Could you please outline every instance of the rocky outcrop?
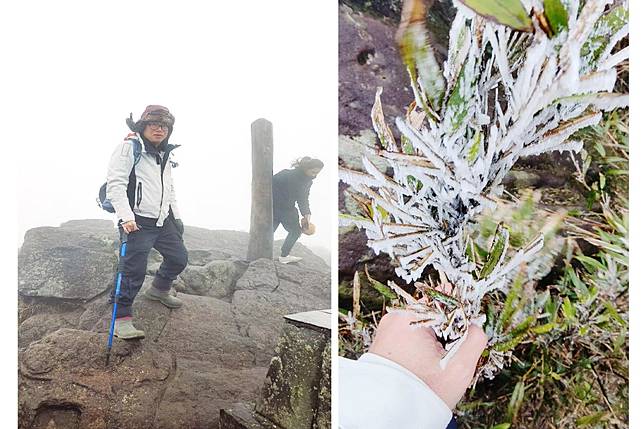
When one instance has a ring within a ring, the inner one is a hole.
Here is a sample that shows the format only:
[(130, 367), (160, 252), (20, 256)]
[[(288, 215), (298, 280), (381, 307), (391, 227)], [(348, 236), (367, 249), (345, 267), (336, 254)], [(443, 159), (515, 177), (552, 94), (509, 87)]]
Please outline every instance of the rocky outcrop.
[(276, 264), (272, 261), (262, 259), (252, 262), (245, 274), (239, 279), (232, 299), (233, 311), (239, 327), (240, 331), (249, 337), (255, 346), (255, 352), (259, 362), (267, 363), (273, 354), (272, 348), (275, 332), (279, 332), (282, 325), (283, 315), (301, 311), (305, 301), (309, 308), (324, 308), (329, 306), (330, 298), (328, 290), (322, 285), (330, 283), (330, 272), (324, 275), (293, 265)]
[(246, 403), (241, 402), (221, 411), (221, 429), (299, 429), (303, 428), (320, 429), (331, 427), (331, 334), (332, 314), (330, 310), (318, 310), (285, 316), (285, 321), (275, 355), (272, 359), (259, 397), (256, 402)]
[[(139, 296), (134, 305), (134, 324), (146, 331), (146, 339), (127, 342), (115, 338), (109, 365), (105, 364), (107, 335), (111, 313), (107, 298), (116, 268), (117, 234), (111, 222), (93, 221), (73, 221), (56, 228), (37, 228), (27, 233), (19, 257), (19, 415), (21, 428), (195, 428), (218, 427), (219, 410), (239, 401), (253, 401), (257, 396), (276, 345), (284, 314), (328, 307), (330, 300), (330, 273), (323, 261), (298, 243), (293, 253), (305, 258), (299, 265), (285, 266), (270, 260), (244, 261), (248, 234), (232, 231), (216, 231), (187, 227), (184, 239), (189, 252), (189, 265), (179, 282), (177, 295), (185, 304), (175, 311)], [(151, 254), (149, 264), (160, 263), (159, 255)], [(143, 289), (150, 286), (153, 276), (147, 276)], [(49, 262), (49, 254), (54, 255), (56, 263)]]
[(88, 231), (78, 232), (74, 229), (74, 225), (70, 228), (39, 227), (27, 231), (19, 256), (19, 279), (18, 292), (24, 296), (36, 296), (69, 299), (89, 300), (104, 292), (113, 280), (116, 263), (114, 255), (114, 233), (107, 232), (107, 224), (92, 224)]

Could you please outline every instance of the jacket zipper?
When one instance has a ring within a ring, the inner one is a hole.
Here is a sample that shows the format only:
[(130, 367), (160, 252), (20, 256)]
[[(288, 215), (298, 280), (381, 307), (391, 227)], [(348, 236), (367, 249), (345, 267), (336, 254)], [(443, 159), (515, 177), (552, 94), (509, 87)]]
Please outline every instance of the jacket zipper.
[(170, 155), (170, 152), (175, 148), (171, 146), (168, 146), (164, 155), (161, 165), (160, 176), (161, 174), (161, 187), (162, 191), (161, 196), (159, 212), (158, 218), (162, 217), (161, 216), (163, 203), (164, 191), (164, 182), (163, 177), (165, 168)]
[(138, 183), (137, 194), (137, 207), (138, 209), (142, 200), (142, 182), (140, 182)]

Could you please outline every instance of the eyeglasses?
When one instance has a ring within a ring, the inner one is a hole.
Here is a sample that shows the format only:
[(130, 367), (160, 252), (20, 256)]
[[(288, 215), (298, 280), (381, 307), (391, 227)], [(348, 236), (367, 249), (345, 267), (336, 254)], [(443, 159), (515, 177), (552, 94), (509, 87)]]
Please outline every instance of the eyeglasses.
[(169, 129), (168, 125), (164, 124), (166, 123), (158, 122), (147, 122), (146, 125), (150, 127), (152, 129), (160, 129), (164, 131), (168, 131)]

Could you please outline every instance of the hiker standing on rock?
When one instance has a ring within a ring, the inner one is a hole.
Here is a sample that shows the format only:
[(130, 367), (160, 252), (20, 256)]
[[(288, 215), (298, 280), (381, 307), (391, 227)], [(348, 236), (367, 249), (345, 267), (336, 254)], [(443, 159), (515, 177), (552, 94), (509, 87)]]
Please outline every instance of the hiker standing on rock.
[[(132, 304), (145, 279), (149, 252), (154, 248), (163, 256), (163, 261), (156, 274), (151, 287), (143, 294), (147, 298), (158, 301), (170, 308), (179, 308), (183, 303), (170, 293), (172, 283), (186, 267), (188, 259), (182, 236), (184, 229), (177, 206), (171, 171), (177, 164), (169, 160), (171, 153), (177, 146), (167, 142), (173, 130), (174, 118), (167, 108), (155, 104), (146, 107), (140, 119), (135, 123), (131, 116), (125, 121), (132, 131), (114, 151), (109, 164), (106, 188), (106, 197), (112, 205), (119, 221), (119, 229), (121, 241), (127, 240), (127, 251), (121, 262), (123, 274), (117, 307), (114, 336), (124, 339), (144, 338), (145, 332), (135, 328), (132, 323)], [(111, 297), (113, 303), (114, 290)]]
[[(311, 213), (308, 198), (313, 179), (319, 174), (324, 165), (321, 160), (304, 157), (295, 161), (292, 165), (293, 169), (285, 169), (274, 175), (272, 180), (273, 202), (273, 226), (275, 231), (281, 223), (288, 234), (282, 246), (279, 261), (285, 264), (299, 261), (303, 258), (288, 255), (302, 233), (312, 235), (315, 231), (315, 227), (310, 221)], [(296, 201), (302, 217), (301, 223), (295, 206)]]

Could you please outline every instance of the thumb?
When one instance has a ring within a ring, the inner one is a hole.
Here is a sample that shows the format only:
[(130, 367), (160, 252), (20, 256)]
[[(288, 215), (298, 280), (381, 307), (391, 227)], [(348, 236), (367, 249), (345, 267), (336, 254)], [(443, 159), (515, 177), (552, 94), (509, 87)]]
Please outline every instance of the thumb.
[(467, 332), (466, 337), (448, 364), (446, 370), (450, 372), (457, 371), (462, 376), (468, 373), (470, 379), (473, 374), (479, 359), (487, 344), (488, 338), (482, 329), (475, 325), (470, 325)]

